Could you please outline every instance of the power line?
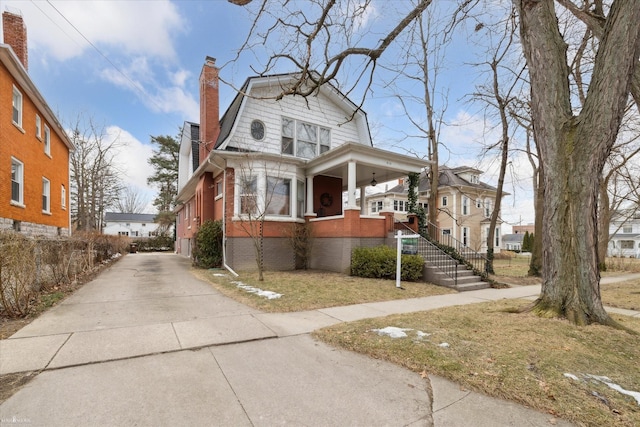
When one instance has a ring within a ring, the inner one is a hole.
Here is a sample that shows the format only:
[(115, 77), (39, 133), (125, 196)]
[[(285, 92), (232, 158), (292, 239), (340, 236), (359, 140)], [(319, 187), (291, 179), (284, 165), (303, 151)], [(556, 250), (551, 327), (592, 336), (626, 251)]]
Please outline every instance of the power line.
[[(148, 100), (152, 102), (158, 109), (158, 111), (163, 112), (163, 108), (151, 97), (147, 94), (141, 85), (133, 80), (122, 70), (93, 43), (60, 11), (54, 6), (50, 0), (46, 1), (80, 36), (114, 69), (130, 83), (132, 87)], [(39, 10), (71, 39), (72, 39), (64, 30), (60, 25), (59, 25), (38, 6), (34, 0), (30, 0)]]

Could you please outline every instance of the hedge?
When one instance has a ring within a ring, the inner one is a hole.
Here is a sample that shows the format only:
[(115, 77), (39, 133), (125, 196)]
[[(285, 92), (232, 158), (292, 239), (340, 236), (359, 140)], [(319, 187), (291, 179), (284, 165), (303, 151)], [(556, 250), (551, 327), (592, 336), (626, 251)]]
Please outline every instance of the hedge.
[[(389, 246), (382, 245), (375, 247), (360, 247), (353, 250), (351, 261), (351, 275), (361, 277), (374, 278), (395, 279), (396, 275), (397, 252)], [(416, 281), (422, 278), (423, 272), (424, 260), (418, 255), (403, 255), (401, 257), (401, 280), (408, 281)]]

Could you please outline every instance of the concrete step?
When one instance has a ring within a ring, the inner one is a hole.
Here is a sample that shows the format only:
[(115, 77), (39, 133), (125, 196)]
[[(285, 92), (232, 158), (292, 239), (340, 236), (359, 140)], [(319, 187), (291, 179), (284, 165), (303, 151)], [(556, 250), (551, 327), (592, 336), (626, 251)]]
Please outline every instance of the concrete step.
[(458, 282), (458, 286), (454, 288), (461, 292), (481, 289), (485, 289), (490, 287), (489, 282), (477, 281), (473, 282), (464, 284), (460, 284), (460, 282)]

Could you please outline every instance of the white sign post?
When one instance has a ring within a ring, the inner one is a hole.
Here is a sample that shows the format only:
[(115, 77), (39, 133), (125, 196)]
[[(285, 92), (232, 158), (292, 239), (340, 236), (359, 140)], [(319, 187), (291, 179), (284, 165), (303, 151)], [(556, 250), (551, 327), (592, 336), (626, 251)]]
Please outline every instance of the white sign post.
[(397, 254), (396, 277), (396, 288), (405, 289), (401, 287), (401, 266), (402, 244), (402, 238), (409, 239), (416, 239), (421, 236), (417, 234), (407, 235), (402, 235), (401, 230), (398, 230), (395, 238), (397, 239)]

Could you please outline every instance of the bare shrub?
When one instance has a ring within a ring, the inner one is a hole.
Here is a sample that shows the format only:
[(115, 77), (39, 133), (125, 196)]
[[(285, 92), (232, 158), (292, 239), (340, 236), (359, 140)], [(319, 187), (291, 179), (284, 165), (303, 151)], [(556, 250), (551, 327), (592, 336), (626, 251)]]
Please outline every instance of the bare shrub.
[(0, 313), (12, 317), (24, 316), (28, 313), (35, 291), (34, 286), (36, 282), (36, 264), (35, 251), (36, 245), (35, 241), (26, 238), (16, 233), (0, 231)]
[(10, 317), (22, 317), (28, 314), (34, 302), (38, 300), (41, 291), (47, 291), (56, 286), (73, 282), (82, 275), (95, 271), (101, 263), (108, 262), (115, 254), (127, 252), (130, 239), (120, 236), (108, 236), (95, 233), (82, 233), (71, 238), (55, 239), (33, 239), (12, 231), (0, 231), (0, 315)]

